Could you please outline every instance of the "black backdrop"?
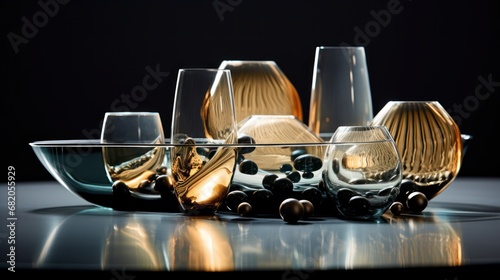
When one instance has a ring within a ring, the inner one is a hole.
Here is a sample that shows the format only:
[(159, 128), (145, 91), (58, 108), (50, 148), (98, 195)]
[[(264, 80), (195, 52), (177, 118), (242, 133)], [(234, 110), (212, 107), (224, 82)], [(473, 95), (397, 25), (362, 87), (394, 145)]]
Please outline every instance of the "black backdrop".
[[(500, 86), (499, 50), (500, 28), (500, 1), (420, 1), (402, 0), (366, 1), (262, 1), (250, 0), (114, 1), (42, 0), (38, 1), (1, 1), (1, 24), (2, 48), (1, 52), (2, 160), (5, 170), (9, 164), (16, 167), (18, 181), (52, 179), (37, 159), (28, 144), (35, 140), (99, 138), (101, 120), (105, 112), (123, 110), (160, 112), (167, 134), (169, 130), (175, 82), (178, 68), (199, 67), (217, 67), (225, 59), (274, 60), (297, 88), (301, 97), (305, 121), (307, 121), (315, 46), (323, 45), (360, 45), (365, 47), (371, 83), (374, 113), (378, 112), (389, 100), (437, 100), (456, 118), (462, 133), (473, 134), (474, 139), (467, 153), (459, 176), (498, 176), (496, 161), (500, 155), (497, 138)], [(149, 70), (159, 72), (157, 87), (132, 100), (134, 88), (141, 85)]]

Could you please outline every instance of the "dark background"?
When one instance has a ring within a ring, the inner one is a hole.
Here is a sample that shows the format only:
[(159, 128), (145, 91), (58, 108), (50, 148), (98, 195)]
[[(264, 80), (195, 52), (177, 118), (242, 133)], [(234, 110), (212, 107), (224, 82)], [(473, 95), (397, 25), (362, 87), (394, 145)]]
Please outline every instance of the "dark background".
[[(497, 137), (500, 87), (500, 43), (500, 1), (346, 1), (266, 1), (246, 0), (112, 1), (42, 0), (41, 3), (51, 3), (49, 15), (37, 1), (1, 1), (1, 48), (2, 166), (16, 166), (16, 181), (53, 180), (31, 150), (29, 143), (37, 140), (99, 138), (101, 122), (105, 112), (118, 110), (155, 111), (160, 113), (167, 135), (170, 123), (175, 81), (179, 68), (200, 67), (217, 67), (226, 59), (274, 60), (297, 88), (303, 105), (304, 120), (307, 124), (315, 46), (356, 45), (365, 46), (375, 115), (389, 100), (437, 100), (456, 118), (462, 132), (475, 136), (468, 150), (459, 176), (498, 176), (499, 142)], [(148, 67), (170, 73), (140, 101), (127, 105), (121, 101), (121, 95), (130, 96), (133, 88), (141, 84)], [(38, 23), (37, 33), (26, 29), (26, 21)], [(460, 116), (452, 111), (455, 105), (462, 106), (465, 114)], [(480, 79), (490, 80), (490, 86), (485, 88)], [(17, 52), (9, 37), (19, 44)]]

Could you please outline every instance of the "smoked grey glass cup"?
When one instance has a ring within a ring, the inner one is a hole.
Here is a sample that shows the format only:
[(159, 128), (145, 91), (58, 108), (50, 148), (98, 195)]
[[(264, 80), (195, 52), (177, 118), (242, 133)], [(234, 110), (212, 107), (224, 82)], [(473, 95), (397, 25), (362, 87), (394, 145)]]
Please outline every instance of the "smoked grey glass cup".
[(364, 47), (338, 46), (319, 46), (316, 48), (310, 101), (309, 120), (308, 125), (312, 131), (325, 140), (329, 140), (332, 135), (339, 126), (367, 125), (373, 119), (373, 114), (371, 92), (369, 77)]

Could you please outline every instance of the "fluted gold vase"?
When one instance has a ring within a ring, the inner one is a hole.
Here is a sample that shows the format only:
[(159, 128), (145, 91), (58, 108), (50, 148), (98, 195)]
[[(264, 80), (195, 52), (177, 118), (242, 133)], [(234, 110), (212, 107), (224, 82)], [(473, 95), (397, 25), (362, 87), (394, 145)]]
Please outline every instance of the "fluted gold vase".
[(425, 195), (426, 201), (419, 201), (425, 208), (427, 201), (435, 197), (445, 190), (456, 177), (461, 167), (463, 150), (460, 129), (452, 118), (439, 102), (435, 101), (390, 101), (376, 114), (372, 121), (372, 125), (385, 125), (393, 137), (402, 161), (403, 173), (403, 181), (399, 199), (408, 208), (408, 197), (415, 191)]

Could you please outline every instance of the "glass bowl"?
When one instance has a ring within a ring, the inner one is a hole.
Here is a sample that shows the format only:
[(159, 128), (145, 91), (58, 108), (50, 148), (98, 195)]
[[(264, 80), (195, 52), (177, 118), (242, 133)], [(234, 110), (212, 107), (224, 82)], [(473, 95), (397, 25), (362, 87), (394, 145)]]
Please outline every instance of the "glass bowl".
[[(323, 153), (335, 143), (323, 142), (291, 143), (280, 143), (262, 144), (250, 142), (227, 145), (226, 146), (236, 147), (239, 153), (239, 158), (234, 170), (232, 181), (227, 191), (227, 196), (223, 204), (219, 207), (219, 212), (239, 212), (234, 205), (236, 201), (246, 201), (252, 205), (254, 214), (261, 215), (277, 215), (280, 202), (286, 197), (310, 201), (314, 207), (314, 215), (323, 216), (333, 216), (335, 211), (333, 205), (326, 196), (323, 184), (322, 174), (325, 169)], [(137, 144), (103, 144), (98, 140), (79, 139), (81, 140), (62, 140), (38, 141), (29, 143), (34, 152), (47, 171), (64, 187), (74, 194), (95, 205), (120, 210), (168, 212), (181, 212), (179, 205), (173, 193), (156, 191), (154, 187), (142, 192), (134, 192), (125, 206), (118, 206), (113, 193), (113, 184), (107, 176), (103, 159), (103, 147), (121, 147), (127, 149), (137, 148)], [(155, 144), (154, 147), (165, 147), (165, 171), (170, 170), (170, 151), (174, 144)], [(463, 133), (464, 151), (469, 146), (472, 136)], [(209, 147), (197, 146), (198, 151), (202, 154), (208, 151)], [(260, 157), (266, 158), (265, 165), (258, 165)], [(273, 158), (280, 159), (273, 162)]]
[[(103, 158), (103, 149), (118, 148), (132, 151), (137, 148), (158, 147), (165, 149), (165, 157), (163, 169), (158, 171), (158, 175), (165, 174), (170, 174), (171, 165), (170, 152), (173, 148), (183, 144), (170, 144), (168, 139), (165, 144), (104, 144), (97, 140), (62, 140), (38, 141), (29, 143), (34, 152), (47, 171), (61, 184), (72, 193), (95, 205), (120, 210), (154, 211), (165, 212), (181, 212), (173, 190), (167, 191), (156, 186), (152, 179), (152, 185), (135, 191), (131, 191), (126, 204), (118, 204), (117, 195), (121, 190), (114, 189), (114, 185), (107, 175)], [(215, 148), (226, 147), (235, 148), (238, 152), (238, 161), (234, 167), (231, 185), (227, 189), (228, 199), (231, 199), (230, 192), (235, 191), (245, 193), (249, 201), (253, 202), (256, 212), (267, 197), (265, 191), (272, 191), (276, 202), (284, 197), (307, 198), (319, 207), (323, 191), (320, 188), (323, 155), (320, 151), (326, 150), (331, 143), (321, 142), (319, 143), (290, 143), (268, 144), (249, 143), (229, 144), (218, 144)], [(214, 148), (213, 145), (196, 145), (197, 154), (209, 157)], [(258, 161), (260, 156), (268, 159), (266, 166), (261, 167), (248, 158)], [(219, 211), (238, 212), (228, 207), (227, 200), (219, 207)], [(258, 210), (262, 213), (276, 213), (278, 208), (271, 210)], [(280, 158), (274, 163), (271, 158)], [(289, 157), (289, 161), (283, 161), (284, 157)], [(272, 188), (274, 180), (276, 186)]]

